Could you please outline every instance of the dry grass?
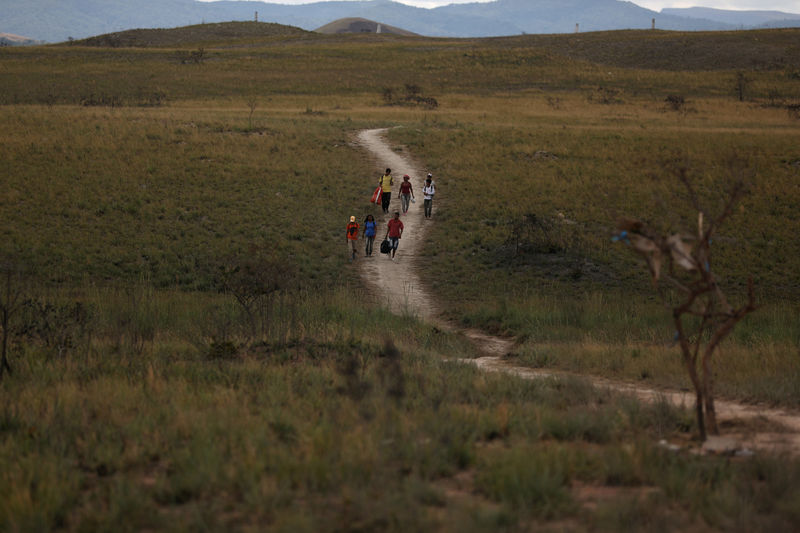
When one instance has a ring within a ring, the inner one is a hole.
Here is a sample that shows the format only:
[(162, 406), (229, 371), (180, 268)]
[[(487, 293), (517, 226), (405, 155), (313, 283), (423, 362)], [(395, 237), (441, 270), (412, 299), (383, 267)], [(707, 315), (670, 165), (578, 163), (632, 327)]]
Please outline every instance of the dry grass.
[[(3, 252), (19, 252), (41, 277), (30, 294), (42, 302), (86, 304), (92, 320), (59, 355), (41, 331), (13, 346), (14, 375), (4, 378), (0, 427), (0, 530), (200, 529), (496, 531), (567, 527), (607, 530), (666, 527), (730, 530), (797, 530), (797, 462), (763, 456), (746, 462), (670, 453), (652, 444), (662, 438), (691, 438), (691, 417), (681, 410), (613, 396), (576, 379), (529, 382), (440, 361), (471, 354), (466, 340), (374, 307), (351, 278), (340, 241), (347, 214), (363, 208), (377, 170), (350, 141), (353, 131), (367, 127), (403, 125), (390, 133), (396, 149), (409, 150), (435, 174), (438, 190), (430, 241), (422, 260), (431, 288), (460, 322), (519, 336), (519, 357), (532, 363), (668, 384), (679, 383), (676, 356), (662, 344), (670, 338), (637, 264), (610, 243), (609, 230), (619, 212), (684, 225), (681, 213), (670, 215), (675, 194), (661, 163), (676, 151), (689, 157), (707, 196), (723, 185), (726, 154), (742, 155), (757, 170), (750, 197), (719, 245), (719, 260), (733, 289), (752, 271), (763, 299), (778, 304), (756, 315), (719, 354), (727, 362), (717, 386), (734, 396), (796, 403), (797, 290), (797, 121), (768, 100), (799, 98), (789, 67), (751, 72), (750, 101), (738, 102), (733, 96), (734, 71), (635, 70), (566, 59), (537, 36), (489, 41), (329, 38), (301, 42), (251, 39), (225, 47), (208, 47), (202, 64), (181, 64), (181, 50), (60, 47), (1, 50), (0, 160), (5, 166), (0, 200)], [(229, 293), (218, 294), (213, 269), (265, 254), (280, 258), (299, 280), (258, 307), (256, 328)], [(438, 110), (383, 105), (382, 90), (415, 82), (440, 103)], [(521, 255), (508, 254), (509, 220), (536, 213), (550, 233), (531, 233)], [(610, 487), (610, 494), (586, 506), (585, 487)], [(686, 96), (685, 110), (671, 111), (663, 100), (671, 93)], [(606, 35), (611, 43), (637, 34)]]

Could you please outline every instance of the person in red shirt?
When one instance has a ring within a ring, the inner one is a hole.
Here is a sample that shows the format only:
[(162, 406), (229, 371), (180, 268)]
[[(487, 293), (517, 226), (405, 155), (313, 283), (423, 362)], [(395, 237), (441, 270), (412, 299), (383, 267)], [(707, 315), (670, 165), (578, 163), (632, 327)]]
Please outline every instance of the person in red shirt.
[(404, 226), (400, 218), (400, 212), (395, 212), (393, 218), (388, 223), (387, 233), (385, 238), (389, 239), (391, 247), (391, 252), (390, 257), (393, 261), (399, 244), (399, 241), (402, 236)]
[(346, 228), (346, 234), (348, 249), (351, 255), (350, 261), (353, 261), (356, 256), (356, 246), (358, 238), (359, 224), (355, 220), (355, 216), (351, 216), (348, 224)]
[(403, 214), (407, 214), (411, 200), (414, 196), (413, 187), (410, 181), (410, 176), (406, 174), (403, 177), (403, 181), (400, 186), (400, 190), (401, 206)]

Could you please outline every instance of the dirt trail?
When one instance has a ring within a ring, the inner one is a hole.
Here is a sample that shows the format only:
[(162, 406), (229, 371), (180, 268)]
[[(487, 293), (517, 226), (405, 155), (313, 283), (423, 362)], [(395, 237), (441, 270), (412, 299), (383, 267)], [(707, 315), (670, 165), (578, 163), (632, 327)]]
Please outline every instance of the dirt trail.
[[(376, 217), (379, 226), (374, 257), (357, 259), (362, 276), (373, 293), (394, 312), (400, 314), (408, 313), (433, 323), (442, 329), (459, 331), (469, 337), (484, 355), (477, 359), (468, 361), (487, 371), (502, 372), (530, 379), (539, 379), (563, 374), (558, 372), (515, 366), (503, 360), (503, 356), (512, 350), (513, 340), (491, 336), (479, 331), (457, 328), (440, 317), (438, 308), (421, 281), (416, 261), (417, 254), (424, 244), (428, 227), (436, 221), (436, 205), (432, 219), (424, 219), (421, 192), (426, 171), (410, 157), (394, 151), (383, 137), (387, 129), (363, 130), (358, 135), (358, 143), (374, 157), (379, 168), (391, 168), (395, 181), (390, 212), (400, 211), (400, 200), (396, 191), (404, 174), (411, 176), (414, 189), (419, 198), (401, 218), (405, 227), (395, 260), (391, 261), (376, 250), (385, 232), (389, 216)], [(712, 453), (725, 453), (746, 449), (767, 450), (795, 455), (800, 454), (800, 416), (797, 412), (728, 401), (716, 400), (718, 422), (723, 430), (723, 437), (710, 438), (703, 448)], [(675, 405), (694, 406), (694, 397), (690, 392), (661, 390), (589, 376), (582, 376), (596, 385), (635, 395), (645, 401), (665, 400)]]
[[(375, 216), (378, 227), (373, 256), (368, 258), (362, 257), (357, 258), (363, 276), (374, 293), (394, 312), (399, 314), (412, 313), (426, 320), (434, 320), (437, 314), (435, 306), (422, 287), (414, 259), (424, 242), (427, 225), (432, 223), (432, 219), (425, 219), (423, 214), (422, 189), (426, 172), (410, 158), (396, 153), (384, 140), (385, 129), (361, 131), (358, 136), (358, 142), (373, 155), (380, 169), (391, 168), (394, 179), (390, 212), (401, 211), (398, 189), (403, 175), (409, 174), (417, 201), (411, 205), (407, 214), (400, 216), (405, 228), (394, 261), (379, 253), (378, 248), (386, 232), (386, 225), (391, 217), (387, 215)], [(375, 188), (379, 176), (375, 175)]]

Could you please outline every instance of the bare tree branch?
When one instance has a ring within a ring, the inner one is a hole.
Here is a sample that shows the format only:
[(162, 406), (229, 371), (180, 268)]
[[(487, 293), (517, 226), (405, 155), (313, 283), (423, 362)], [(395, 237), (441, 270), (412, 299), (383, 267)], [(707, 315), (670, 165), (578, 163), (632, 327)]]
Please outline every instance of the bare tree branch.
[[(665, 235), (649, 227), (642, 221), (626, 218), (620, 220), (614, 241), (623, 242), (644, 258), (654, 286), (664, 302), (671, 309), (678, 342), (687, 372), (695, 391), (697, 420), (700, 439), (705, 440), (708, 430), (714, 434), (718, 433), (713, 392), (714, 383), (712, 367), (713, 355), (720, 344), (746, 315), (756, 310), (752, 278), (748, 281), (748, 301), (734, 310), (712, 271), (712, 237), (735, 211), (735, 207), (747, 190), (741, 173), (732, 167), (731, 172), (736, 178), (723, 203), (719, 214), (715, 217), (705, 210), (689, 177), (688, 167), (682, 164), (672, 171), (686, 190), (688, 201), (697, 213), (696, 238), (675, 232)], [(678, 304), (670, 304), (669, 294), (678, 294), (683, 299)], [(698, 325), (690, 332), (685, 321), (688, 316)]]

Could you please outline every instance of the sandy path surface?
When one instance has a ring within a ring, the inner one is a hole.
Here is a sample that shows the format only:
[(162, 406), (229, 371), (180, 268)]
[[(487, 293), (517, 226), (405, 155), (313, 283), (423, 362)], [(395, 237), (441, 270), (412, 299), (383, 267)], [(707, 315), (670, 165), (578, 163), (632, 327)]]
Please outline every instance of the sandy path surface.
[[(375, 216), (378, 227), (373, 256), (368, 258), (362, 257), (357, 258), (362, 275), (375, 295), (397, 314), (412, 313), (425, 320), (433, 320), (438, 312), (422, 286), (415, 263), (415, 258), (425, 241), (425, 226), (432, 223), (432, 219), (425, 219), (423, 214), (422, 189), (427, 172), (409, 157), (401, 155), (392, 150), (384, 138), (385, 129), (361, 131), (358, 136), (358, 143), (374, 156), (379, 169), (391, 168), (394, 182), (390, 207), (390, 214), (401, 210), (398, 189), (404, 175), (409, 174), (417, 201), (411, 205), (407, 214), (400, 216), (404, 226), (403, 234), (394, 261), (390, 260), (388, 255), (380, 254), (378, 248), (386, 232), (387, 224), (391, 216), (387, 215)], [(376, 187), (379, 176), (375, 176), (374, 186)]]
[[(793, 410), (773, 408), (767, 406), (742, 404), (738, 402), (716, 399), (715, 404), (718, 422), (723, 435), (716, 437), (710, 436), (704, 446), (705, 450), (714, 453), (732, 453), (743, 450), (766, 450), (800, 456), (800, 414)], [(604, 387), (635, 396), (647, 402), (664, 401), (693, 410), (695, 401), (693, 392), (659, 389), (592, 376), (579, 376), (589, 380), (597, 387)], [(477, 366), (483, 370), (512, 374), (527, 379), (537, 379), (569, 375), (561, 372), (515, 366), (504, 361), (501, 356), (488, 355), (474, 360)]]
[[(485, 371), (503, 372), (528, 379), (539, 379), (563, 374), (558, 372), (515, 366), (503, 360), (503, 356), (512, 350), (513, 340), (496, 337), (477, 331), (458, 328), (440, 318), (436, 305), (421, 280), (416, 260), (417, 255), (424, 245), (428, 227), (436, 221), (436, 201), (432, 219), (424, 219), (421, 190), (427, 171), (410, 157), (392, 150), (384, 136), (386, 129), (363, 130), (358, 135), (357, 142), (375, 158), (378, 168), (391, 168), (395, 181), (390, 212), (400, 211), (399, 195), (396, 191), (404, 173), (410, 176), (418, 200), (401, 219), (404, 224), (404, 232), (394, 262), (377, 250), (390, 216), (376, 217), (379, 227), (376, 239), (374, 256), (370, 258), (358, 258), (360, 272), (371, 291), (394, 312), (400, 314), (409, 313), (449, 331), (457, 329), (470, 338), (485, 356), (469, 361)], [(717, 399), (715, 403), (718, 421), (723, 432), (723, 437), (710, 437), (704, 447), (707, 451), (715, 453), (729, 453), (744, 449), (768, 450), (783, 453), (800, 454), (800, 414), (793, 411), (727, 401)], [(682, 391), (661, 390), (589, 376), (583, 376), (596, 386), (609, 388), (634, 395), (645, 401), (665, 400), (673, 404), (691, 407), (695, 404), (693, 394)]]

